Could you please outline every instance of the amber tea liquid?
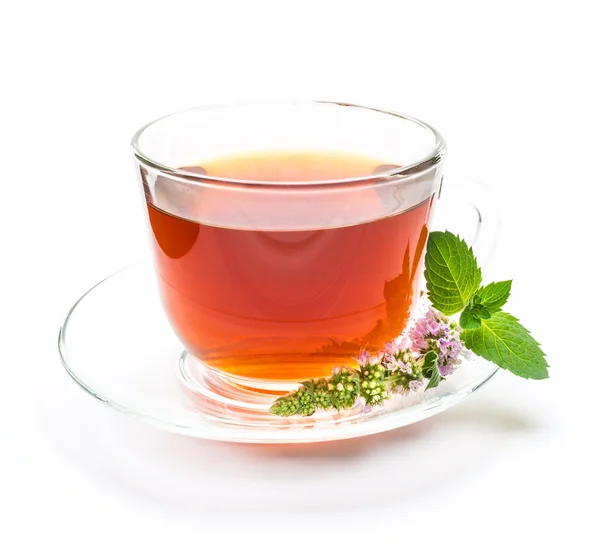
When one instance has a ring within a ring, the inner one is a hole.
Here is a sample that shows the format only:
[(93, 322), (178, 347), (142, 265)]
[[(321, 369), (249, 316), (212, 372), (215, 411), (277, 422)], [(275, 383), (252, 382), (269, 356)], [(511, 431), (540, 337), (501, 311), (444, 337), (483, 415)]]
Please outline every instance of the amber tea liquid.
[[(406, 212), (369, 222), (325, 229), (299, 230), (257, 230), (211, 226), (178, 217), (149, 204), (148, 210), (155, 248), (161, 296), (173, 328), (189, 351), (209, 366), (235, 375), (263, 380), (297, 380), (329, 375), (333, 366), (353, 364), (353, 359), (362, 347), (377, 349), (403, 331), (416, 296), (419, 282), (432, 202), (431, 197)], [(281, 182), (323, 180), (368, 176), (381, 164), (379, 160), (356, 156), (321, 153), (278, 153), (226, 157), (201, 164), (207, 174), (216, 177)], [(376, 193), (366, 199), (361, 191), (361, 206), (379, 206)]]

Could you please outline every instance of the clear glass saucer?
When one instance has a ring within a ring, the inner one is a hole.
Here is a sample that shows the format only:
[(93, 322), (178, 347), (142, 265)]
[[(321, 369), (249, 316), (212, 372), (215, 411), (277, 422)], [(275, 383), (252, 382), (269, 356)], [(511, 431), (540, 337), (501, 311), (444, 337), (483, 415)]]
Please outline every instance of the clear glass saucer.
[(326, 412), (305, 418), (297, 417), (286, 419), (270, 414), (267, 409), (276, 396), (265, 394), (246, 400), (239, 396), (236, 402), (224, 402), (228, 385), (219, 383), (187, 354), (171, 329), (163, 312), (156, 288), (153, 268), (148, 261), (129, 267), (110, 276), (89, 290), (72, 307), (60, 331), (59, 349), (63, 364), (73, 379), (95, 398), (116, 409), (173, 432), (213, 440), (254, 443), (302, 443), (345, 439), (377, 433), (404, 426), (432, 416), (458, 403), (489, 380), (497, 370), (496, 366), (485, 360), (474, 356), (465, 361), (449, 379), (430, 391), (394, 398), (366, 415), (351, 411), (341, 414)]

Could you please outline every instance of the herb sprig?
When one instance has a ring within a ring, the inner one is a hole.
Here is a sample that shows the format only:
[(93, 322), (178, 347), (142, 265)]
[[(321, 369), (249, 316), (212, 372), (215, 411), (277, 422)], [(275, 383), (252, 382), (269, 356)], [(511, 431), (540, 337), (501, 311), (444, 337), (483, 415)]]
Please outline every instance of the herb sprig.
[(464, 241), (451, 232), (431, 232), (428, 240), (425, 261), (425, 274), (428, 297), (433, 307), (446, 314), (460, 313), (459, 323), (462, 329), (460, 336), (467, 349), (520, 377), (531, 379), (543, 379), (548, 377), (548, 366), (543, 352), (528, 330), (520, 324), (517, 318), (501, 310), (509, 297), (512, 284), (511, 280), (481, 286), (481, 273), (472, 250)]
[[(548, 377), (548, 366), (543, 351), (528, 331), (514, 316), (501, 310), (509, 297), (513, 280), (482, 284), (482, 274), (472, 250), (462, 239), (451, 232), (430, 232), (425, 258), (425, 277), (430, 307), (426, 315), (419, 319), (404, 336), (387, 344), (374, 355), (362, 350), (356, 358), (359, 367), (335, 367), (330, 377), (310, 380), (302, 383), (298, 389), (276, 400), (269, 409), (273, 414), (285, 417), (298, 415), (308, 416), (319, 410), (360, 408), (365, 414), (394, 394), (406, 395), (420, 390), (427, 383), (425, 390), (436, 387), (459, 367), (462, 353), (467, 349), (518, 376), (529, 379), (543, 379)], [(459, 314), (458, 323), (447, 317)]]

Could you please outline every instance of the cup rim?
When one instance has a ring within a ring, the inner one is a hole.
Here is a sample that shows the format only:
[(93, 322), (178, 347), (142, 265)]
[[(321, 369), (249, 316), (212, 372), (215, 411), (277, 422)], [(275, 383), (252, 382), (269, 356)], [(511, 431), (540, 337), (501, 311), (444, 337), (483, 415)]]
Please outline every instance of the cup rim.
[[(333, 101), (309, 100), (275, 101), (261, 101), (223, 103), (182, 109), (155, 119), (144, 125), (133, 134), (130, 144), (137, 161), (148, 167), (160, 171), (162, 174), (189, 182), (245, 186), (252, 186), (280, 188), (284, 185), (288, 187), (343, 185), (374, 182), (412, 176), (423, 173), (441, 162), (446, 152), (446, 143), (442, 136), (434, 127), (412, 116), (390, 110), (374, 108), (357, 104)], [(418, 161), (405, 165), (364, 176), (344, 178), (306, 181), (298, 181), (290, 180), (285, 182), (219, 177), (186, 170), (160, 163), (144, 153), (140, 146), (140, 138), (146, 130), (155, 124), (165, 119), (188, 112), (204, 110), (225, 109), (232, 109), (242, 107), (269, 106), (282, 106), (315, 105), (318, 104), (356, 108), (394, 117), (411, 122), (427, 130), (434, 138), (434, 143), (429, 153)]]

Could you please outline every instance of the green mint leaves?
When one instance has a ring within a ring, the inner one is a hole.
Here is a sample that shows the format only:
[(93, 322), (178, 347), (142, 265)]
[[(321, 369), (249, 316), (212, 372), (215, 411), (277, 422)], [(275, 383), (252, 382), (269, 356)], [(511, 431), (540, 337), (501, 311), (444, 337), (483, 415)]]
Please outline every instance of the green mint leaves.
[(492, 313), (499, 311), (507, 301), (509, 297), (512, 284), (512, 280), (506, 280), (508, 281), (493, 282), (479, 289), (474, 296), (475, 302), (480, 304)]
[(479, 288), (482, 280), (482, 275), (472, 251), (463, 240), (447, 231), (445, 232), (432, 232), (429, 236), (425, 261), (425, 276), (429, 299), (434, 308), (446, 315), (452, 315), (464, 309)]
[(439, 373), (438, 362), (438, 354), (433, 351), (428, 351), (424, 357), (423, 362), (423, 369), (422, 367), (423, 376), (429, 379), (429, 382), (426, 388), (426, 390), (437, 387), (442, 380), (443, 379)]
[[(461, 338), (467, 348), (476, 354), (521, 377), (532, 379), (548, 378), (548, 366), (543, 353), (538, 344), (524, 327), (511, 315), (500, 311), (508, 299), (512, 285), (512, 280), (492, 283), (481, 287), (482, 276), (472, 249), (456, 235), (447, 232), (432, 232), (429, 237), (425, 259), (425, 274), (428, 297), (433, 307), (444, 314), (451, 315), (461, 312), (459, 323), (462, 329)], [(433, 375), (430, 379), (437, 379)]]
[(512, 280), (497, 282), (493, 282), (477, 290), (473, 298), (461, 313), (459, 324), (464, 329), (473, 329), (479, 327), (483, 319), (489, 319), (492, 313), (499, 311), (506, 302), (510, 294)]
[(543, 379), (548, 377), (548, 366), (545, 360), (544, 355), (538, 344), (524, 327), (510, 314), (500, 311), (495, 313), (488, 319), (482, 320), (479, 327), (462, 331), (461, 337), (466, 347), (478, 355), (493, 362), (502, 368), (509, 370), (518, 376), (531, 379)]

